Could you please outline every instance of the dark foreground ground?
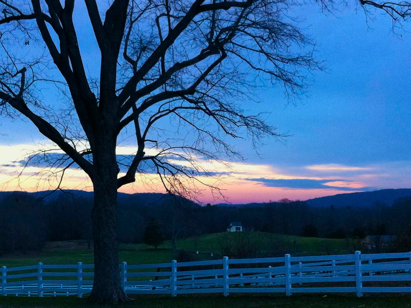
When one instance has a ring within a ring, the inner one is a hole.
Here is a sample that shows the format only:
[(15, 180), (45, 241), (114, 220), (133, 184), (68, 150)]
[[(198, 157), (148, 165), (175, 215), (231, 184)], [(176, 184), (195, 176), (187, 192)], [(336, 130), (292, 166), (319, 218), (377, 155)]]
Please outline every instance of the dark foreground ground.
[[(175, 298), (168, 296), (142, 296), (134, 297), (131, 303), (123, 305), (108, 305), (103, 307), (137, 307), (141, 308), (146, 307), (154, 308), (158, 307), (177, 308), (207, 307), (216, 308), (222, 307), (227, 308), (271, 307), (282, 308), (296, 308), (300, 307), (309, 308), (321, 308), (325, 307), (346, 308), (396, 308), (411, 307), (411, 294), (403, 295), (399, 294), (397, 295), (372, 295), (361, 298), (357, 298), (351, 295), (294, 295), (290, 297), (275, 295), (231, 295), (226, 298), (220, 295), (215, 295), (179, 296)], [(6, 297), (0, 297), (0, 307), (34, 307), (38, 308), (47, 307), (97, 307), (86, 303), (86, 299), (80, 299), (72, 297), (68, 298), (64, 297), (54, 298), (34, 298), (13, 297), (10, 296)]]

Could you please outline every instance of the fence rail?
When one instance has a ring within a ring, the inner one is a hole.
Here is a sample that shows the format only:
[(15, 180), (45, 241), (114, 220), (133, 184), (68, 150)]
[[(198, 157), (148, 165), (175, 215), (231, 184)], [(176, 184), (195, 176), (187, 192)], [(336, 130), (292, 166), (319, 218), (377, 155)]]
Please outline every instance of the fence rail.
[[(125, 262), (119, 265), (121, 284), (127, 294), (168, 294), (175, 296), (182, 294), (221, 293), (227, 296), (231, 293), (285, 293), (288, 297), (295, 293), (355, 293), (359, 298), (365, 293), (411, 293), (411, 253), (365, 254), (357, 250), (355, 254), (324, 256), (291, 257), (288, 253), (284, 257), (244, 259), (230, 259), (226, 257), (220, 260), (188, 262), (177, 262), (137, 265), (129, 265)], [(4, 265), (1, 269), (1, 294), (19, 296), (56, 296), (60, 295), (81, 297), (92, 290), (94, 265), (85, 265), (80, 262), (76, 265), (46, 265), (41, 263), (37, 265), (8, 268)]]

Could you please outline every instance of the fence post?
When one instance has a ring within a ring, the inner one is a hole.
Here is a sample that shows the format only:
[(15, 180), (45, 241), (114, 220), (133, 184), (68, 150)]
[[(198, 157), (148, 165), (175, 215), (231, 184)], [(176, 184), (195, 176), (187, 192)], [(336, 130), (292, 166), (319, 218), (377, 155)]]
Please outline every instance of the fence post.
[[(409, 252), (409, 263), (411, 266), (411, 252)], [(410, 270), (407, 271), (410, 272), (411, 272), (411, 268)]]
[(332, 273), (332, 277), (335, 277), (336, 271), (335, 273), (335, 269), (334, 269), (336, 265), (336, 261), (334, 260), (332, 260), (332, 265), (333, 269)]
[(177, 296), (177, 261), (175, 260), (172, 261), (171, 276), (171, 293), (173, 297)]
[[(373, 274), (372, 270), (369, 270), (369, 276), (373, 276)], [(368, 265), (372, 265), (373, 263), (371, 258), (368, 263), (370, 264)]]
[(269, 285), (272, 286), (273, 284), (271, 280), (272, 278), (272, 274), (271, 270), (272, 266), (267, 267), (269, 268), (268, 278), (270, 279)]
[(43, 279), (43, 264), (44, 263), (40, 262), (38, 264), (38, 295), (39, 297), (43, 297)]
[(77, 271), (77, 278), (78, 288), (77, 293), (78, 298), (82, 298), (83, 294), (82, 293), (82, 284), (83, 276), (82, 274), (83, 270), (82, 266), (82, 262), (78, 262)]
[[(301, 279), (303, 275), (302, 266), (303, 268), (302, 263), (303, 262), (300, 262), (298, 263), (299, 271), (299, 276)], [(299, 285), (302, 285), (301, 281)]]
[(286, 296), (291, 296), (291, 269), (290, 254), (285, 254), (284, 260), (285, 264), (285, 286)]
[(7, 296), (6, 290), (5, 287), (6, 289), (7, 277), (7, 268), (8, 267), (4, 266), (2, 268), (2, 294), (3, 296)]
[(355, 264), (356, 282), (356, 291), (357, 297), (362, 297), (362, 270), (361, 257), (361, 253), (360, 251), (356, 251), (355, 254)]
[(226, 256), (224, 257), (223, 258), (223, 292), (224, 296), (228, 296), (229, 292), (229, 284), (228, 282), (229, 276), (228, 272), (229, 268), (228, 261), (228, 257)]
[(123, 291), (125, 292), (127, 279), (127, 262), (122, 262), (121, 271), (121, 283)]

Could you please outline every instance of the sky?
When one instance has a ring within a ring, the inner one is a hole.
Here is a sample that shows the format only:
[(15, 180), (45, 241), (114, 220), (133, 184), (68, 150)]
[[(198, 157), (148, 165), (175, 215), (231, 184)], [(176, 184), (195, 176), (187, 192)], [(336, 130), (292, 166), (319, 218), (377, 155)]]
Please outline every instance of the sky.
[[(362, 10), (352, 7), (333, 14), (323, 14), (317, 6), (310, 5), (295, 13), (301, 18), (301, 28), (316, 41), (316, 58), (324, 63), (326, 70), (313, 72), (305, 95), (292, 103), (287, 100), (281, 87), (274, 87), (260, 93), (260, 105), (246, 105), (250, 113), (269, 112), (267, 122), (276, 127), (278, 132), (290, 136), (280, 140), (266, 139), (256, 154), (249, 140), (236, 141), (232, 144), (243, 153), (245, 160), (227, 162), (205, 161), (198, 157), (198, 163), (218, 175), (214, 177), (200, 177), (202, 181), (219, 187), (227, 200), (217, 199), (206, 187), (199, 187), (202, 193), (198, 198), (205, 203), (230, 202), (234, 203), (265, 202), (283, 199), (302, 200), (341, 193), (392, 188), (411, 188), (411, 120), (411, 34), (409, 25), (393, 34), (391, 20), (379, 13), (367, 19)], [(0, 127), (0, 190), (36, 190), (53, 189), (59, 180), (40, 166), (30, 166), (19, 176), (25, 156), (48, 143), (29, 122), (20, 119), (10, 120), (2, 117)], [(157, 191), (164, 192), (156, 176), (151, 173), (137, 178), (136, 184), (123, 187), (121, 191), (129, 193)], [(80, 169), (71, 169), (67, 173), (63, 184), (63, 188), (92, 190), (91, 184)], [(79, 39), (90, 72), (97, 61), (92, 60), (95, 55), (90, 52), (93, 41), (85, 34)], [(82, 16), (85, 7), (78, 6), (76, 24), (87, 29), (88, 25)], [(135, 150), (126, 144), (118, 148), (118, 154), (130, 154)]]

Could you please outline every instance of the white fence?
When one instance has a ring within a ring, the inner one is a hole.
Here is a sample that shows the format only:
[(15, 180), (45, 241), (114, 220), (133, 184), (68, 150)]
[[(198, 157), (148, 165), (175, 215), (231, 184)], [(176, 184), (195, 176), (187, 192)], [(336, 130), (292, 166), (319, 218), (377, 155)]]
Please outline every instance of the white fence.
[[(364, 293), (389, 292), (402, 293), (411, 292), (411, 253), (363, 254), (358, 251), (354, 254), (327, 256), (315, 256), (293, 257), (287, 254), (283, 257), (272, 258), (232, 259), (225, 257), (220, 260), (189, 262), (179, 262), (139, 265), (128, 265), (124, 262), (120, 266), (120, 274), (122, 286), (127, 294), (169, 294), (175, 297), (179, 294), (222, 293), (226, 296), (232, 293), (284, 293), (289, 296), (295, 293), (355, 293), (359, 298)], [(42, 264), (12, 268), (2, 267), (1, 294), (19, 296), (39, 296), (76, 295), (80, 297), (91, 292), (93, 281), (93, 265), (84, 265), (80, 262), (76, 265), (46, 265)]]

